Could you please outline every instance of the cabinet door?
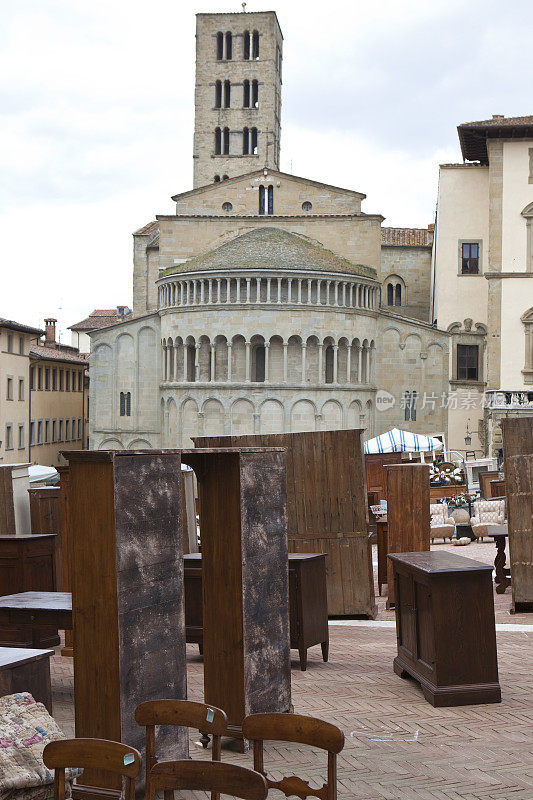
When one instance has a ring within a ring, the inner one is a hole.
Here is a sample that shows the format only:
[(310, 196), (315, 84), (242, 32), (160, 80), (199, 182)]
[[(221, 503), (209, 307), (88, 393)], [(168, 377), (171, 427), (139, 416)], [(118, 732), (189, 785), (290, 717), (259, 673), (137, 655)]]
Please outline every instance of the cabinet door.
[(429, 586), (422, 583), (415, 583), (415, 594), (417, 610), (417, 648), (419, 667), (420, 670), (425, 669), (428, 675), (433, 673), (435, 668), (435, 654), (434, 631), (433, 613), (432, 604), (432, 594)]
[(399, 653), (409, 660), (416, 661), (417, 655), (416, 615), (415, 598), (415, 589), (412, 577), (398, 572), (395, 572), (395, 582), (396, 596), (395, 600), (397, 608), (397, 634)]

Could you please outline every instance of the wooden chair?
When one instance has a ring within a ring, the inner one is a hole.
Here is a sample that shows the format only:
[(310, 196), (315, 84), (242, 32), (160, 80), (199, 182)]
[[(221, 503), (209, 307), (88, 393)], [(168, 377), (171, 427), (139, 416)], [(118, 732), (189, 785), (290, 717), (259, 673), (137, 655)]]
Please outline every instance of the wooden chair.
[(268, 786), (265, 778), (262, 774), (246, 768), (227, 763), (209, 761), (205, 762), (189, 760), (185, 761), (161, 761), (153, 767), (150, 774), (150, 791), (147, 795), (147, 800), (155, 800), (155, 792), (164, 791), (164, 800), (173, 800), (175, 790), (193, 790), (210, 791), (217, 794), (229, 795), (244, 800), (265, 800), (268, 793)]
[(43, 760), (46, 767), (55, 770), (54, 779), (54, 800), (65, 800), (65, 768), (74, 767), (85, 769), (96, 769), (120, 775), (126, 779), (124, 796), (125, 800), (135, 800), (135, 780), (139, 773), (142, 765), (142, 758), (140, 753), (135, 749), (121, 743), (106, 740), (85, 738), (52, 741), (46, 745), (43, 752)]
[[(227, 729), (227, 718), (225, 712), (221, 709), (198, 702), (181, 700), (163, 699), (143, 702), (135, 709), (135, 719), (138, 724), (146, 728), (146, 796), (149, 796), (151, 773), (152, 768), (158, 763), (155, 751), (155, 727), (160, 725), (196, 728), (202, 735), (201, 740), (205, 749), (209, 742), (209, 735), (212, 735), (212, 761), (221, 761), (221, 736), (225, 734)], [(216, 793), (212, 795), (212, 800), (217, 800)]]
[[(337, 782), (336, 757), (344, 748), (344, 733), (334, 725), (316, 718), (286, 713), (265, 713), (249, 715), (243, 720), (242, 731), (245, 738), (253, 741), (254, 755), (254, 769), (265, 776), (269, 788), (278, 789), (287, 796), (294, 794), (303, 799), (310, 796), (316, 797), (320, 800), (337, 800)], [(264, 769), (263, 756), (263, 740), (293, 742), (327, 750), (328, 754), (327, 782), (319, 790), (311, 789), (308, 782), (297, 776), (288, 776), (277, 782), (270, 779)]]

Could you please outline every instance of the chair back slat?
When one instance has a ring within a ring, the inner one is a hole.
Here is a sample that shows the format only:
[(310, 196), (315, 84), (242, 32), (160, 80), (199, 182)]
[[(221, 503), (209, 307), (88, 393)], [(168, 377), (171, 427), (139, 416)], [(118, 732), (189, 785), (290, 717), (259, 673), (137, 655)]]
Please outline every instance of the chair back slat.
[(316, 718), (295, 714), (265, 713), (249, 715), (243, 720), (242, 729), (244, 738), (252, 740), (260, 740), (283, 741), (304, 744), (337, 754), (344, 748), (344, 733), (334, 725)]
[(59, 740), (48, 743), (43, 752), (44, 765), (50, 769), (64, 769), (70, 767), (86, 769), (98, 769), (118, 774), (126, 777), (135, 778), (139, 773), (142, 762), (141, 754), (137, 750), (122, 743), (106, 740), (86, 738)]
[(166, 794), (170, 790), (187, 790), (210, 791), (232, 796), (245, 800), (265, 800), (268, 792), (267, 782), (263, 775), (250, 769), (227, 763), (207, 761), (207, 762), (187, 760), (188, 761), (166, 761), (160, 762), (153, 767), (150, 777), (150, 791), (149, 800), (153, 800), (157, 791), (162, 791)]
[(164, 725), (191, 727), (203, 732), (220, 735), (226, 733), (227, 723), (227, 718), (224, 711), (216, 707), (207, 705), (203, 703), (183, 700), (161, 699), (162, 700), (147, 701), (140, 704), (135, 711), (135, 719), (140, 726), (151, 726)]

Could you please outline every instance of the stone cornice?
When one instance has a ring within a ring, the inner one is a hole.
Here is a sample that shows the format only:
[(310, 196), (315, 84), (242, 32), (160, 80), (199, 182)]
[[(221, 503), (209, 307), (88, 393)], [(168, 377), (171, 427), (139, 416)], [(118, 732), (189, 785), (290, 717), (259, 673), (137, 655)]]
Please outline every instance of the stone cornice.
[(533, 278), (533, 272), (485, 272), (484, 277), (488, 280), (512, 278)]

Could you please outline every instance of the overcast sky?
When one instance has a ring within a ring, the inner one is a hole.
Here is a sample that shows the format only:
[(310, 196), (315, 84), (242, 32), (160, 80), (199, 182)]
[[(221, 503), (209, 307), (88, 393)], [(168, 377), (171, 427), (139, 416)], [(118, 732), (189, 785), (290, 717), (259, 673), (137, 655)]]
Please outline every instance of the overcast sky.
[[(132, 232), (159, 213), (173, 213), (170, 195), (192, 187), (195, 13), (201, 11), (241, 11), (240, 3), (197, 0), (1, 0), (0, 7), (0, 225), (2, 264), (0, 316), (39, 325), (47, 314), (59, 317), (63, 341), (71, 341), (67, 328), (94, 309), (132, 303)], [(533, 7), (530, 0), (386, 0), (374, 4), (352, 0), (261, 3), (249, 0), (248, 11), (276, 9), (284, 37), (281, 170), (365, 192), (364, 211), (383, 213), (386, 225), (423, 227), (433, 220), (439, 163), (461, 160), (455, 127), (461, 122), (485, 119), (497, 113), (513, 116), (533, 113), (532, 78)]]

